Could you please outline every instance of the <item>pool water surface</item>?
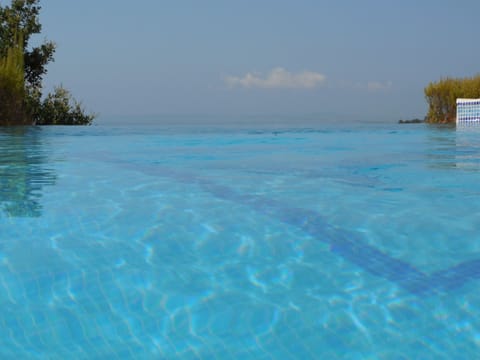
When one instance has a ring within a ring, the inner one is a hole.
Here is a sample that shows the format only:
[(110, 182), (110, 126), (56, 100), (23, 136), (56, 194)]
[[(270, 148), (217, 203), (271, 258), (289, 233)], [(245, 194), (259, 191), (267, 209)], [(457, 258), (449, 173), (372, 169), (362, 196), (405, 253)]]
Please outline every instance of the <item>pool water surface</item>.
[(88, 127), (47, 127), (2, 129), (0, 133), (0, 355), (1, 359), (364, 359), (474, 359), (480, 354), (480, 187), (480, 128), (413, 125), (346, 123), (319, 123), (307, 126), (241, 126), (103, 125)]

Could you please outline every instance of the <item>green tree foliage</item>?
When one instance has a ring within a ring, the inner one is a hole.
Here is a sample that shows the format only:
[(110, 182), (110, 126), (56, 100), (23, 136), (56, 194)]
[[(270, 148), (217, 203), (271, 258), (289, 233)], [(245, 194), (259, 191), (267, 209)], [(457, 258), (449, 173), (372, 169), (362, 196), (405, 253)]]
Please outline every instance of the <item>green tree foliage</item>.
[[(23, 82), (22, 100), (18, 103), (18, 94), (9, 88), (0, 77), (0, 94), (4, 92), (3, 96), (17, 99), (11, 102), (4, 114), (0, 112), (0, 124), (54, 124), (90, 124), (92, 115), (86, 115), (76, 103), (69, 94), (69, 104), (74, 104), (66, 114), (68, 115), (63, 120), (57, 119), (50, 121), (45, 117), (44, 109), (48, 97), (42, 101), (42, 80), (47, 71), (47, 65), (54, 60), (55, 44), (50, 41), (45, 41), (38, 46), (30, 47), (29, 42), (32, 35), (41, 33), (42, 27), (38, 19), (41, 8), (39, 4), (40, 0), (12, 0), (10, 6), (0, 6), (0, 57), (1, 61), (12, 61), (12, 49), (22, 52)], [(22, 34), (21, 42), (17, 41), (16, 34)], [(65, 113), (65, 109), (61, 108), (57, 113)], [(14, 115), (19, 112), (23, 112), (24, 116)], [(59, 96), (54, 92), (53, 97)]]
[(12, 46), (8, 48), (4, 57), (0, 59), (0, 125), (20, 125), (27, 124), (29, 120), (25, 111), (24, 100), (25, 95), (24, 62), (22, 46), (23, 40), (22, 36), (14, 35), (16, 42)]
[(49, 94), (42, 103), (37, 121), (37, 125), (57, 125), (61, 124), (66, 125), (84, 125), (91, 124), (96, 115), (86, 114), (80, 103), (75, 100), (71, 95), (70, 92), (62, 87), (56, 87), (53, 93)]
[(38, 46), (28, 49), (29, 41), (32, 35), (41, 33), (42, 27), (39, 20), (39, 13), (41, 8), (38, 4), (39, 0), (13, 0), (10, 6), (0, 7), (0, 56), (5, 56), (9, 48), (15, 45), (15, 34), (19, 32), (23, 33), (23, 42), (22, 46), (24, 54), (25, 78), (28, 87), (32, 90), (41, 90), (43, 77), (47, 72), (46, 65), (52, 61), (56, 46), (52, 41), (46, 41)]
[(431, 82), (424, 90), (425, 95), (429, 108), (427, 116), (427, 122), (432, 123), (447, 123), (456, 121), (456, 98), (480, 98), (480, 75), (477, 76), (464, 78), (444, 78), (437, 82)]

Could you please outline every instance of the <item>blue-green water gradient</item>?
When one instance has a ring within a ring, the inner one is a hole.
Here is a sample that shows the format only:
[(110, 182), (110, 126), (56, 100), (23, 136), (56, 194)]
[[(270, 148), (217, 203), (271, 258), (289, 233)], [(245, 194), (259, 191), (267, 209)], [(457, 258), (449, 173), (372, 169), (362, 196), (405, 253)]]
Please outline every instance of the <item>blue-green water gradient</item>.
[(413, 125), (348, 123), (317, 123), (301, 125), (262, 123), (238, 126), (165, 124), (0, 129), (0, 358), (5, 359), (155, 359), (474, 359), (480, 352), (480, 128)]

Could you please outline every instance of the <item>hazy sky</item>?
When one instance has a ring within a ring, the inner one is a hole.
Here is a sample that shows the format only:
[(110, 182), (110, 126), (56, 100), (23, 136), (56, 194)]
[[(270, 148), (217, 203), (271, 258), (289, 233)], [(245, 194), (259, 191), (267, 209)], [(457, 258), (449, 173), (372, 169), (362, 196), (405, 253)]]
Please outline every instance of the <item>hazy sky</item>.
[(414, 0), (391, 1), (249, 0), (170, 0), (83, 0), (79, 1), (43, 0), (41, 20), (44, 27), (42, 36), (55, 41), (58, 46), (55, 63), (50, 65), (46, 81), (48, 87), (61, 83), (68, 88), (90, 109), (105, 115), (192, 114), (319, 114), (341, 114), (356, 118), (375, 118), (396, 119), (423, 115), (427, 112), (422, 90), (428, 82), (444, 76), (469, 76), (480, 72), (480, 48), (478, 44), (480, 1)]

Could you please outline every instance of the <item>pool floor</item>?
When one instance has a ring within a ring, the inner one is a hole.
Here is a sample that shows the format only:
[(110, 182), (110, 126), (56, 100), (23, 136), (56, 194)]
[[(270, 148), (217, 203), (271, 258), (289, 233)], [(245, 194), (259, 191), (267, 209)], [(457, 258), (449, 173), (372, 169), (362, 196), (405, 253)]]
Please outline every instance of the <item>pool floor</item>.
[(477, 128), (355, 124), (319, 124), (308, 127), (214, 127), (116, 126), (31, 128), (0, 131), (0, 273), (0, 357), (35, 359), (380, 359), (474, 359), (480, 351), (480, 240), (478, 236), (480, 151)]

